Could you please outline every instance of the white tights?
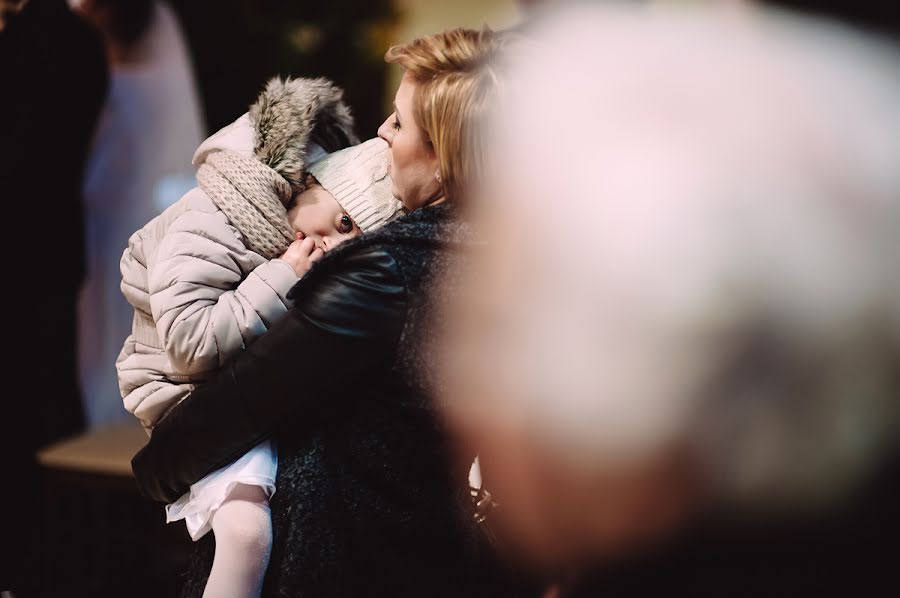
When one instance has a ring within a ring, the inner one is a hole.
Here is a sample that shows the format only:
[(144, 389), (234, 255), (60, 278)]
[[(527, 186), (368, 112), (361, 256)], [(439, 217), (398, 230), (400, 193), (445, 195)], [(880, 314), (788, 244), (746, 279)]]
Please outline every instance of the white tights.
[(264, 491), (258, 486), (239, 484), (231, 492), (212, 517), (211, 524), (215, 537), (216, 545), (213, 566), (202, 598), (258, 598), (261, 594), (264, 576), (269, 560), (272, 543), (272, 524), (268, 501)]

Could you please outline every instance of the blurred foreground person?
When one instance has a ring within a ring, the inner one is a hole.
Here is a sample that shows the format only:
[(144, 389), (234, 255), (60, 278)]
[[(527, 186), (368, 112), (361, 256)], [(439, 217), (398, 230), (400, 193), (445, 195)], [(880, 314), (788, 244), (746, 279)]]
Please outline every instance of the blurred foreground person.
[(568, 10), (534, 30), (536, 40), (509, 65), (513, 85), (494, 130), (494, 181), (471, 206), (475, 221), (494, 238), (464, 278), (468, 291), (448, 310), (440, 391), (449, 421), (480, 454), (484, 484), (499, 505), (485, 520), (505, 555), (555, 578), (547, 595), (827, 595), (899, 587), (891, 545), (898, 532), (897, 446), (900, 392), (900, 63), (896, 47), (839, 25), (735, 7), (725, 11), (585, 7)]
[(0, 64), (2, 68), (0, 103), (0, 197), (4, 202), (8, 252), (4, 280), (9, 306), (5, 317), (6, 347), (5, 371), (14, 377), (0, 406), (0, 460), (4, 477), (0, 506), (0, 589), (16, 588), (18, 596), (26, 596), (35, 579), (29, 573), (36, 563), (26, 557), (39, 536), (36, 453), (37, 449), (83, 428), (83, 417), (76, 374), (76, 299), (83, 275), (83, 242), (82, 171), (106, 88), (107, 74), (100, 40), (70, 11), (63, 0), (32, 0), (0, 3)]

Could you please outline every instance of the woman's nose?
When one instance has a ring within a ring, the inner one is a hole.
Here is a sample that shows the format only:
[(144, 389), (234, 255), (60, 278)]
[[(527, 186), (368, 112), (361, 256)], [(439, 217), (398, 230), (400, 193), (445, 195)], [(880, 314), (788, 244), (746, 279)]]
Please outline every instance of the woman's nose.
[(387, 118), (378, 129), (378, 136), (386, 141), (391, 146), (394, 134), (394, 130), (391, 126), (391, 122), (393, 117), (393, 114), (387, 117)]

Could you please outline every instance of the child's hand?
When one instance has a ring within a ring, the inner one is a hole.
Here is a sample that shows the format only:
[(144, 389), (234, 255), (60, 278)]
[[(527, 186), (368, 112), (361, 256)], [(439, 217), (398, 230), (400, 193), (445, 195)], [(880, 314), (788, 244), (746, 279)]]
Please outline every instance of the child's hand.
[(279, 258), (292, 266), (298, 277), (301, 277), (311, 268), (312, 264), (322, 258), (324, 254), (323, 250), (317, 247), (313, 239), (305, 238), (302, 233), (298, 232), (295, 241), (291, 244), (283, 255)]

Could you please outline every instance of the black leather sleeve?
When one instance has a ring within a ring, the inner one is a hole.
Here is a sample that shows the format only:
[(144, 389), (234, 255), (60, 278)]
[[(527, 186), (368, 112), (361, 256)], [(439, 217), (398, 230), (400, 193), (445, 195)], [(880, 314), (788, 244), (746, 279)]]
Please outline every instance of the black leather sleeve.
[(286, 317), (239, 355), (210, 381), (200, 386), (155, 427), (150, 441), (131, 461), (141, 492), (154, 500), (172, 502), (188, 490), (191, 484), (244, 454), (289, 419), (313, 412), (325, 400), (340, 400), (334, 388), (350, 386), (372, 372), (383, 373), (392, 365), (406, 313), (406, 291), (396, 261), (382, 249), (363, 248), (322, 264), (302, 279), (292, 291), (296, 303)]

